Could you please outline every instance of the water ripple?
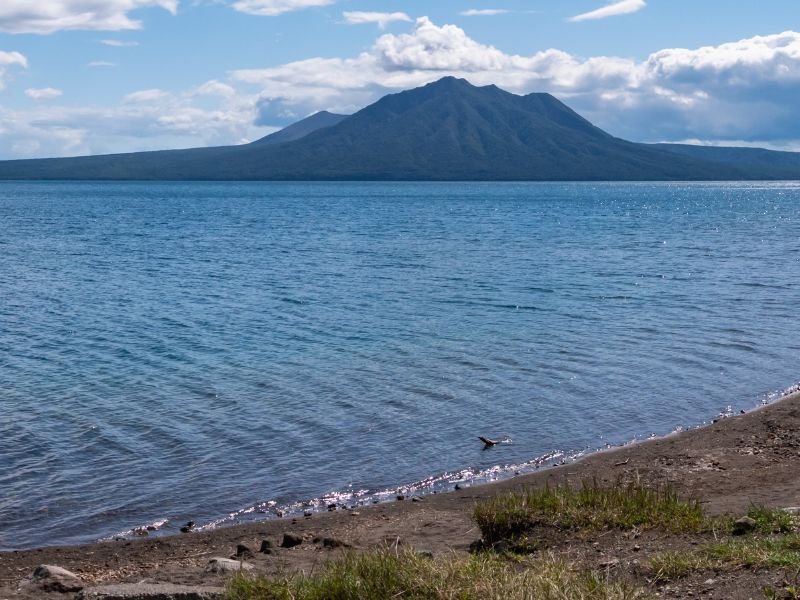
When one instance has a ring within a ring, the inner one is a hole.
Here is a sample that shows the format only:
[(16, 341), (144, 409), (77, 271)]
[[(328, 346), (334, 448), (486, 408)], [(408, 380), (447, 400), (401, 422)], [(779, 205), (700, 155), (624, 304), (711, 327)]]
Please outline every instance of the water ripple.
[[(573, 458), (603, 446), (687, 427), (772, 397), (768, 392), (797, 380), (796, 308), (800, 302), (800, 191), (796, 184), (116, 184), (4, 183), (0, 190), (0, 550), (89, 541), (150, 526), (157, 535), (191, 519), (208, 526), (339, 505), (356, 505), (487, 481)], [(512, 442), (483, 453), (477, 435), (508, 438)]]

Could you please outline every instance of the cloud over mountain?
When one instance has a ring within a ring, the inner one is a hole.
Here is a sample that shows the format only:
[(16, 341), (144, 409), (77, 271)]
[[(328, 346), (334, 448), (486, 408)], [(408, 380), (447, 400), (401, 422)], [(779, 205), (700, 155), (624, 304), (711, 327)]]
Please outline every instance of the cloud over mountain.
[(384, 93), (427, 83), (447, 74), (466, 77), (477, 84), (495, 84), (518, 93), (548, 91), (568, 100), (600, 125), (623, 137), (652, 141), (676, 139), (752, 140), (780, 143), (800, 139), (800, 108), (794, 99), (800, 92), (800, 34), (792, 31), (697, 49), (664, 49), (640, 61), (611, 56), (581, 57), (552, 48), (525, 56), (506, 53), (496, 47), (480, 43), (454, 24), (438, 26), (425, 16), (417, 20), (411, 33), (381, 35), (369, 50), (353, 58), (314, 58), (267, 69), (238, 70), (230, 75), (234, 82), (262, 88), (259, 110), (259, 123), (282, 122), (284, 118), (301, 116), (323, 108), (346, 113), (380, 97)]

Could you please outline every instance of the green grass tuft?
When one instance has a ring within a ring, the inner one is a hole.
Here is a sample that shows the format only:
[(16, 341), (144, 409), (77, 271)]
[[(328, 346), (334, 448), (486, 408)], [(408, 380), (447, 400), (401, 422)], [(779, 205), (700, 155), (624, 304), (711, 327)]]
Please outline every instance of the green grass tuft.
[(666, 552), (655, 555), (649, 562), (649, 566), (657, 580), (673, 580), (688, 576), (694, 573), (710, 570), (730, 570), (740, 568), (789, 568), (800, 569), (800, 535), (793, 535), (764, 538), (752, 537), (726, 540), (704, 546), (692, 552)]
[(361, 554), (352, 553), (341, 559), (326, 565), (318, 574), (277, 581), (238, 574), (228, 584), (225, 600), (367, 600), (399, 598), (405, 600), (576, 600), (630, 600), (641, 597), (642, 591), (626, 583), (610, 581), (603, 574), (573, 568), (565, 562), (549, 555), (520, 562), (505, 561), (490, 555), (430, 560), (409, 551), (397, 552), (388, 549)]
[(784, 534), (789, 533), (795, 530), (797, 526), (796, 518), (792, 515), (784, 510), (774, 509), (769, 509), (759, 506), (752, 506), (747, 516), (753, 519), (756, 523), (756, 531), (765, 534)]
[(742, 540), (728, 540), (710, 545), (700, 550), (711, 560), (722, 566), (737, 567), (763, 567), (767, 568), (782, 567), (791, 567), (800, 568), (800, 535), (788, 535), (787, 536), (764, 538), (750, 538)]
[(662, 529), (674, 532), (693, 532), (713, 528), (714, 523), (705, 517), (699, 502), (683, 500), (670, 488), (651, 489), (637, 484), (626, 484), (605, 488), (594, 482), (576, 490), (564, 487), (536, 489), (504, 495), (479, 503), (474, 510), (474, 517), (481, 530), (485, 544), (494, 544), (502, 540), (514, 540), (541, 526), (575, 530), (582, 529), (594, 531), (606, 529)]
[(714, 564), (708, 557), (695, 552), (675, 551), (670, 551), (657, 554), (648, 561), (650, 569), (653, 574), (653, 579), (658, 582), (668, 581), (672, 581), (686, 577), (694, 573), (705, 571), (713, 568)]

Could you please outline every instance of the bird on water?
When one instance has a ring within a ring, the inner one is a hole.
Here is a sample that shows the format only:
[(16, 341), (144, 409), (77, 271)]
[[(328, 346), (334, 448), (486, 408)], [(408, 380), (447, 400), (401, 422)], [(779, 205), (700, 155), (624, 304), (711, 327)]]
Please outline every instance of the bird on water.
[(487, 449), (492, 447), (498, 444), (498, 442), (496, 441), (482, 436), (478, 436), (478, 439), (484, 443), (484, 449)]

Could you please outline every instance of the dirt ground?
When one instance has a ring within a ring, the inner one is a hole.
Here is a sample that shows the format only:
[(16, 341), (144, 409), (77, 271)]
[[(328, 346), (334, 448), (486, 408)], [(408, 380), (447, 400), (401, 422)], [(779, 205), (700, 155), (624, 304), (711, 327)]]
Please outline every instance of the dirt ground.
[[(682, 495), (700, 500), (710, 514), (744, 515), (754, 503), (772, 508), (800, 507), (800, 393), (795, 393), (778, 403), (695, 430), (595, 454), (571, 464), (500, 482), (426, 497), (417, 501), (406, 500), (360, 508), (356, 511), (339, 510), (304, 518), (277, 520), (159, 538), (4, 553), (0, 553), (0, 600), (43, 597), (18, 586), (40, 564), (58, 565), (78, 574), (87, 585), (143, 581), (222, 586), (225, 577), (203, 572), (211, 557), (232, 557), (240, 543), (253, 550), (256, 571), (271, 574), (313, 570), (350, 547), (357, 550), (386, 545), (402, 545), (438, 555), (465, 552), (481, 536), (470, 515), (476, 501), (511, 490), (532, 486), (579, 485), (588, 479), (611, 485), (622, 479), (637, 479), (647, 484), (669, 483)], [(552, 540), (553, 550), (592, 566), (628, 570), (633, 578), (646, 582), (646, 574), (637, 572), (645, 557), (663, 549), (688, 549), (703, 542), (702, 538), (658, 533), (607, 532), (591, 538), (561, 535)], [(718, 573), (707, 573), (672, 584), (649, 586), (656, 597), (695, 597), (729, 599), (764, 598), (763, 587), (786, 585), (793, 575), (779, 570), (756, 571), (745, 568)], [(304, 543), (293, 548), (278, 548), (286, 531), (303, 537)], [(274, 546), (271, 555), (258, 552), (264, 539)], [(330, 543), (324, 544), (325, 537), (345, 544)]]

